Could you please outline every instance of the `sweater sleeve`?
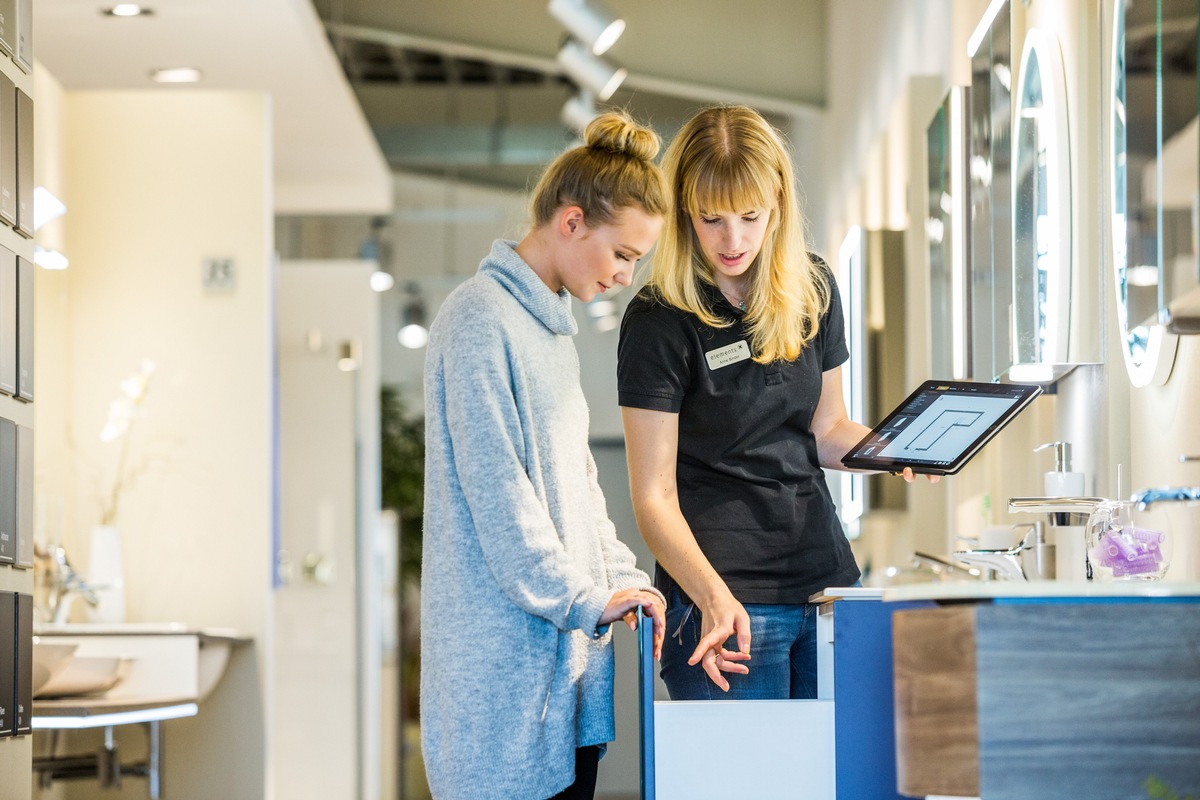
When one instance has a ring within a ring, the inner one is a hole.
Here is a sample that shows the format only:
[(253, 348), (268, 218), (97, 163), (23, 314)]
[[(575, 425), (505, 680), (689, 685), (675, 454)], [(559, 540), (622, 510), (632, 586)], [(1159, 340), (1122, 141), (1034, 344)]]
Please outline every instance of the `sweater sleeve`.
[(538, 498), (527, 472), (521, 420), (514, 392), (514, 378), (509, 362), (507, 337), (500, 326), (478, 319), (456, 327), (459, 334), (442, 349), (445, 414), (456, 477), (467, 505), (485, 562), (505, 596), (526, 612), (547, 619), (560, 629), (579, 629), (592, 635), (612, 593), (573, 564), (561, 543), (549, 514)]
[(636, 557), (626, 544), (617, 537), (615, 528), (607, 512), (606, 503), (598, 481), (598, 470), (593, 457), (589, 451), (587, 464), (589, 489), (593, 512), (604, 557), (609, 589), (613, 592), (629, 589), (637, 589), (649, 591), (661, 595), (653, 586), (653, 582), (646, 573), (636, 566)]

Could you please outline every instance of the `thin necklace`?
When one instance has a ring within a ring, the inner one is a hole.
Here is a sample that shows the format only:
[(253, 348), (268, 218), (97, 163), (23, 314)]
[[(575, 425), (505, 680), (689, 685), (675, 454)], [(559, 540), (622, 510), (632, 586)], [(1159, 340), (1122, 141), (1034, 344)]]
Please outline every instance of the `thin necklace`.
[(745, 312), (746, 310), (746, 301), (744, 298), (740, 300), (736, 300), (728, 293), (722, 290), (723, 294), (730, 303), (732, 305), (736, 306), (740, 311)]

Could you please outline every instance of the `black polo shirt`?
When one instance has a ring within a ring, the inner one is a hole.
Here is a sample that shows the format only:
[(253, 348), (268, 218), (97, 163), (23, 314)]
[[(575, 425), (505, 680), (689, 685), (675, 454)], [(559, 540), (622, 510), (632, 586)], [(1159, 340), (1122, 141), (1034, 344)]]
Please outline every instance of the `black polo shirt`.
[[(741, 312), (729, 304), (716, 287), (707, 287), (712, 307), (737, 322), (724, 330), (708, 327), (693, 315), (670, 306), (644, 288), (629, 304), (622, 322), (618, 355), (619, 405), (679, 414), (679, 447), (676, 478), (681, 511), (707, 558), (741, 603), (798, 604), (826, 586), (850, 585), (861, 576), (839, 522), (819, 461), (811, 421), (820, 396), (823, 372), (843, 364), (848, 358), (841, 304), (832, 276), (825, 273), (832, 289), (830, 305), (821, 320), (819, 332), (795, 361), (760, 364), (751, 360), (749, 334)], [(658, 566), (655, 583), (666, 593), (675, 582)]]

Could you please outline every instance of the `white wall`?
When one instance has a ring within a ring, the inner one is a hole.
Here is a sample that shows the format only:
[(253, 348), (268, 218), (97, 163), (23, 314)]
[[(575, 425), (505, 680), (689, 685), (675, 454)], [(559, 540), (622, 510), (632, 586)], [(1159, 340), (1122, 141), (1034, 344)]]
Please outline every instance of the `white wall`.
[[(75, 92), (60, 96), (61, 196), (69, 208), (62, 244), (72, 267), (59, 275), (38, 275), (38, 478), (48, 501), (63, 503), (62, 542), (86, 573), (87, 532), (98, 520), (97, 489), (113, 479), (117, 453), (97, 438), (120, 382), (149, 357), (158, 367), (141, 417), (132, 430), (130, 462), (136, 473), (123, 493), (117, 523), (123, 536), (129, 619), (234, 627), (255, 638), (255, 645), (235, 653), (224, 679), (194, 719), (166, 723), (167, 759), (166, 783), (173, 798), (262, 798), (266, 772), (266, 728), (272, 517), (272, 285), (270, 113), (267, 98), (258, 93), (169, 91)], [(233, 258), (237, 271), (235, 288), (211, 294), (201, 287), (201, 261), (209, 257)], [(93, 783), (70, 785), (67, 797), (91, 796)], [(144, 797), (144, 783), (130, 780), (124, 794)], [(138, 737), (128, 739), (133, 754), (143, 746)]]

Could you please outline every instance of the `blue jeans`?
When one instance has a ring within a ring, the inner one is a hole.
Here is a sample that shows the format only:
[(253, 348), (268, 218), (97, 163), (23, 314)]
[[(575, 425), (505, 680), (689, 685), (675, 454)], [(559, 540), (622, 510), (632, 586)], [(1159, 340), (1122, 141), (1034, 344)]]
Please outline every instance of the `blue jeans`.
[[(689, 666), (687, 662), (701, 639), (701, 612), (684, 600), (677, 589), (669, 594), (666, 616), (667, 638), (663, 646), (660, 672), (672, 700), (816, 699), (817, 694), (816, 633), (817, 606), (809, 604), (782, 605), (766, 604), (743, 604), (751, 621), (751, 659), (747, 663), (749, 674), (723, 673), (731, 686), (728, 694), (717, 687), (699, 665)], [(730, 650), (737, 650), (736, 639), (731, 638), (725, 647)]]

